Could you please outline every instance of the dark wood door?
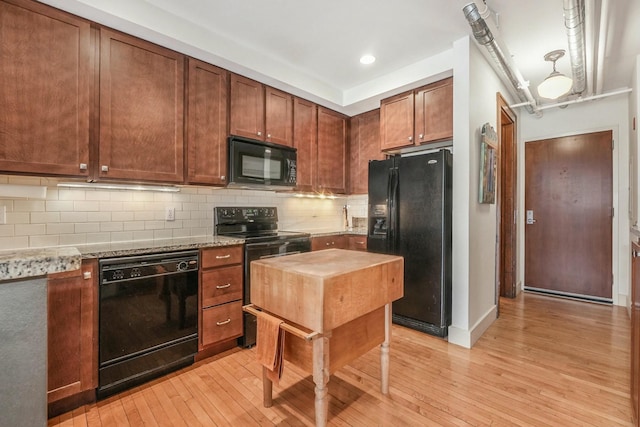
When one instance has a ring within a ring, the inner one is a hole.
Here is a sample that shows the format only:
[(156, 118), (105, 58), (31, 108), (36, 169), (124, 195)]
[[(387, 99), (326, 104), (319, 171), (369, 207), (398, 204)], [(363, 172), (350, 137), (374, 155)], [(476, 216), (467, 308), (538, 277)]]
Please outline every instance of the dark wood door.
[(221, 185), (226, 185), (227, 177), (228, 95), (228, 75), (227, 71), (203, 62), (189, 58), (188, 63), (188, 82), (187, 123), (186, 135), (187, 141), (187, 179), (189, 183)]
[(381, 149), (385, 150), (399, 148), (414, 145), (413, 135), (414, 135), (414, 92), (406, 92), (381, 101), (380, 112), (380, 127)]
[(97, 387), (98, 366), (97, 361), (97, 260), (84, 261), (81, 270), (50, 275), (47, 283), (48, 303), (47, 314), (48, 348), (48, 402), (50, 403)]
[(499, 296), (514, 298), (518, 294), (516, 265), (517, 259), (517, 223), (516, 219), (517, 203), (517, 147), (516, 116), (502, 96), (498, 95), (499, 135), (499, 174), (499, 212), (500, 217), (499, 234)]
[(297, 150), (297, 182), (296, 189), (303, 191), (310, 191), (315, 187), (317, 148), (317, 108), (316, 104), (306, 100), (298, 98), (294, 98), (294, 146)]
[(415, 117), (414, 132), (417, 143), (426, 143), (436, 141), (451, 139), (453, 136), (453, 78), (449, 78), (429, 85), (416, 91), (415, 96)]
[(184, 88), (184, 55), (130, 36), (106, 29), (101, 29), (100, 62), (100, 118), (99, 177), (110, 178), (170, 182), (183, 182), (184, 142), (183, 132)]
[(265, 87), (265, 141), (293, 147), (293, 97), (289, 94), (270, 87)]
[(94, 73), (89, 22), (32, 1), (7, 0), (0, 2), (0, 85), (0, 170), (25, 173), (86, 176), (88, 172), (89, 152), (90, 87)]
[(349, 176), (349, 182), (350, 194), (368, 194), (368, 162), (371, 160), (379, 160), (384, 157), (380, 149), (380, 110), (377, 109), (352, 117), (351, 122), (349, 148), (350, 157)]
[(630, 383), (631, 387), (631, 396), (635, 425), (640, 425), (640, 351), (640, 246), (636, 241), (632, 245), (632, 270), (631, 293), (631, 378)]
[(265, 106), (264, 95), (264, 86), (260, 83), (250, 79), (235, 74), (231, 74), (230, 79), (230, 134), (251, 138), (264, 141), (264, 111)]
[(347, 152), (347, 117), (328, 109), (322, 107), (318, 107), (318, 124), (317, 165), (318, 169), (317, 182), (317, 189), (322, 192), (339, 193), (345, 193), (347, 185), (346, 178)]
[(525, 148), (526, 161), (525, 172), (525, 217), (530, 217), (525, 228), (525, 286), (552, 292), (580, 295), (611, 300), (612, 294), (612, 131), (580, 135), (528, 142)]

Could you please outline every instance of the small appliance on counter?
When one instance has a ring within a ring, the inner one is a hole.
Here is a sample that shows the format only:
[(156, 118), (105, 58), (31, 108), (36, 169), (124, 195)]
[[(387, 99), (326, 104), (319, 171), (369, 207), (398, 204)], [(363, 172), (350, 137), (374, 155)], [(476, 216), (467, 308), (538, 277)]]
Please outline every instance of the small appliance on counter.
[[(240, 238), (245, 240), (244, 259), (243, 305), (251, 304), (250, 263), (254, 260), (276, 257), (311, 251), (310, 233), (283, 231), (278, 230), (278, 215), (276, 207), (216, 207), (214, 211), (214, 231), (215, 235)], [(244, 312), (243, 325), (243, 337), (239, 338), (239, 344), (244, 347), (253, 347), (256, 342), (256, 317), (251, 314)]]

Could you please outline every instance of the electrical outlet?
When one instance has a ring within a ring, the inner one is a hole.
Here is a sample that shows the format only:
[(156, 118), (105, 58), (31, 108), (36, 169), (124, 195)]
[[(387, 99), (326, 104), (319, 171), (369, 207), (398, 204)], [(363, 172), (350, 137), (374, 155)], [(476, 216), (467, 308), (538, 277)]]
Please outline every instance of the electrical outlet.
[(165, 220), (168, 221), (175, 221), (175, 207), (167, 207), (165, 211)]

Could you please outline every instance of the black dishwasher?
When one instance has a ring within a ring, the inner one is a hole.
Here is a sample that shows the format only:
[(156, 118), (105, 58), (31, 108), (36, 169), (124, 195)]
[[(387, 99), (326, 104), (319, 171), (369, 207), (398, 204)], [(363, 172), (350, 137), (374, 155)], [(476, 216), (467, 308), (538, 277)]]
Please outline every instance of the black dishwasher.
[(193, 363), (194, 356), (197, 351), (198, 331), (198, 251), (185, 251), (139, 256), (103, 259), (99, 260), (100, 274), (99, 303), (99, 384), (97, 393), (99, 399)]

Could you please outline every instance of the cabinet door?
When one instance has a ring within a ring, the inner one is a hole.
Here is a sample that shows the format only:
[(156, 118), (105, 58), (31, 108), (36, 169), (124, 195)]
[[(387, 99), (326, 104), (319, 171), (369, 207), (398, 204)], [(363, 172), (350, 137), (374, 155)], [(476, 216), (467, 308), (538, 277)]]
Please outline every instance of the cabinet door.
[(317, 189), (320, 191), (327, 191), (333, 193), (345, 193), (347, 185), (346, 178), (347, 150), (347, 117), (340, 114), (322, 107), (318, 107), (318, 134), (317, 165), (318, 169), (317, 182)]
[(0, 170), (5, 171), (43, 174), (87, 176), (88, 170), (90, 99), (90, 87), (94, 71), (89, 22), (79, 18), (31, 1), (9, 0), (0, 2), (0, 89)]
[(632, 243), (632, 268), (631, 291), (631, 382), (631, 397), (634, 417), (637, 426), (640, 419), (640, 390), (639, 392), (640, 384), (640, 246), (636, 243)]
[(315, 185), (317, 150), (317, 107), (314, 103), (298, 98), (294, 98), (294, 146), (297, 150), (297, 182), (296, 189), (303, 191), (311, 191)]
[(365, 251), (367, 250), (367, 236), (361, 235), (363, 236), (357, 235), (351, 235), (353, 236), (348, 236), (348, 247), (346, 247), (350, 250), (354, 250)]
[(269, 87), (265, 87), (265, 141), (289, 146), (293, 146), (293, 100), (292, 95), (286, 93)]
[(188, 64), (188, 92), (187, 113), (187, 179), (189, 183), (222, 185), (226, 185), (227, 165), (227, 140), (228, 132), (227, 127), (228, 105), (228, 75), (227, 71), (189, 57)]
[(414, 96), (413, 92), (407, 92), (381, 101), (380, 114), (380, 127), (381, 149), (386, 150), (399, 148), (413, 145), (414, 141), (413, 137), (414, 133)]
[(425, 143), (453, 138), (453, 79), (449, 78), (430, 85), (416, 92), (415, 97), (415, 133), (418, 143)]
[(264, 89), (263, 85), (255, 81), (235, 74), (231, 74), (230, 79), (230, 134), (261, 140), (264, 140)]
[(323, 236), (313, 237), (311, 240), (311, 250), (314, 251), (326, 249), (348, 249), (348, 241), (347, 236), (343, 235), (331, 235), (329, 236)]
[(368, 194), (368, 162), (371, 160), (379, 160), (383, 158), (380, 148), (380, 110), (377, 109), (351, 118), (350, 158), (349, 174), (350, 194)]
[(136, 38), (106, 29), (101, 29), (100, 98), (99, 177), (170, 182), (183, 182), (183, 151), (184, 59), (183, 55)]
[(48, 362), (48, 403), (97, 387), (97, 297), (97, 284), (96, 279), (97, 261), (93, 260), (84, 263), (81, 270), (50, 275), (48, 282)]

